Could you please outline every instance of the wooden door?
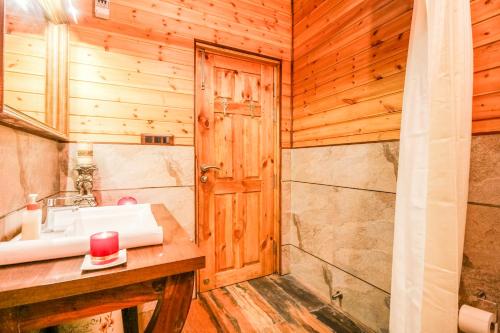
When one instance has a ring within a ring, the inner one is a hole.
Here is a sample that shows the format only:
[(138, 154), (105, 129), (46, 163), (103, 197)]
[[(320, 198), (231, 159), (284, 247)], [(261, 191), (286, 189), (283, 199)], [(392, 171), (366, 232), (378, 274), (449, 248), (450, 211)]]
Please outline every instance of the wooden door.
[[(196, 158), (198, 243), (206, 256), (206, 268), (200, 271), (199, 278), (200, 292), (269, 274), (274, 272), (275, 239), (274, 235), (275, 195), (274, 191), (275, 167), (275, 125), (274, 121), (275, 103), (275, 65), (247, 59), (213, 53), (197, 49), (196, 90)], [(205, 171), (201, 170), (202, 166), (215, 166)], [(206, 182), (201, 182), (204, 175)]]

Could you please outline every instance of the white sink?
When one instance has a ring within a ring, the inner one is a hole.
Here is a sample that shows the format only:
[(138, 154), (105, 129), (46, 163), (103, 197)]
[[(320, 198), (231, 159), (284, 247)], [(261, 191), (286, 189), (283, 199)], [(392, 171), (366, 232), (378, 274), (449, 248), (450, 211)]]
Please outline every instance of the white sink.
[(0, 266), (5, 265), (26, 262), (82, 255), (88, 253), (90, 241), (89, 235), (103, 231), (118, 231), (120, 248), (129, 248), (159, 244), (163, 243), (163, 229), (157, 224), (149, 204), (112, 206), (81, 208), (70, 210), (53, 208), (47, 218), (51, 224), (45, 227), (39, 240), (20, 240), (20, 238), (7, 242), (0, 242)]
[[(61, 209), (56, 208), (47, 214), (46, 226), (44, 234), (59, 234), (60, 238), (62, 233), (66, 236), (88, 236), (97, 232), (114, 230), (122, 233), (126, 233), (143, 230), (157, 225), (149, 204), (140, 204), (136, 205), (109, 206), (99, 207), (78, 208), (71, 210), (64, 207)], [(50, 235), (46, 235), (52, 238)]]

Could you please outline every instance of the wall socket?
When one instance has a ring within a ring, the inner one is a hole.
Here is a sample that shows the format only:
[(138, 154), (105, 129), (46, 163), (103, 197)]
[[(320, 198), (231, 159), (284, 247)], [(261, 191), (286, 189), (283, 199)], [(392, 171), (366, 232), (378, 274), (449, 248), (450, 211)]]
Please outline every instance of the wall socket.
[(146, 145), (173, 145), (174, 143), (174, 137), (171, 135), (163, 135), (145, 134), (141, 134), (141, 144)]

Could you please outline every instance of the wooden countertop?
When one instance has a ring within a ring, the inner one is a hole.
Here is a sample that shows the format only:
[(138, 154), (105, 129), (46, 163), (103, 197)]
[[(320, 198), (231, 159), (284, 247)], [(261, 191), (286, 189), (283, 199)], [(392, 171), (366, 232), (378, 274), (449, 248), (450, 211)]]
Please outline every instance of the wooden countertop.
[(164, 236), (164, 243), (160, 245), (137, 248), (127, 250), (127, 265), (98, 271), (82, 273), (80, 267), (84, 256), (4, 266), (0, 270), (0, 309), (93, 292), (123, 286), (200, 269), (205, 266), (205, 257), (194, 243), (190, 241), (186, 232), (162, 204), (153, 204), (152, 211), (159, 225), (163, 226)]

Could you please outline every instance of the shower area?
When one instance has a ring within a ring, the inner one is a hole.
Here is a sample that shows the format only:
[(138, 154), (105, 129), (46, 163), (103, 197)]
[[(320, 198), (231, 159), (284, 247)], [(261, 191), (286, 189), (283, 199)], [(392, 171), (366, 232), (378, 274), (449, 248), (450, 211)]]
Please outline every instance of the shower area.
[[(392, 1), (298, 1), (293, 2), (293, 116), (291, 120), (291, 147), (282, 150), (281, 255), (282, 273), (289, 274), (356, 320), (375, 332), (430, 332), (456, 332), (458, 304), (477, 304), (484, 300), (500, 303), (500, 231), (498, 217), (500, 213), (500, 146), (499, 121), (500, 89), (499, 44), (500, 3), (493, 1), (442, 1), (438, 4), (427, 1), (400, 0)], [(432, 276), (441, 276), (455, 291), (449, 293), (449, 308), (433, 309), (432, 297), (441, 297), (445, 291), (432, 281)], [(429, 312), (450, 317), (450, 322), (438, 328)], [(449, 256), (443, 262), (453, 267), (438, 267), (442, 252)], [(415, 253), (416, 263), (405, 261), (407, 253)], [(434, 215), (441, 203), (447, 213)], [(412, 309), (409, 305), (416, 298), (419, 306)], [(452, 272), (443, 278), (443, 271)], [(438, 110), (449, 110), (448, 115)]]

